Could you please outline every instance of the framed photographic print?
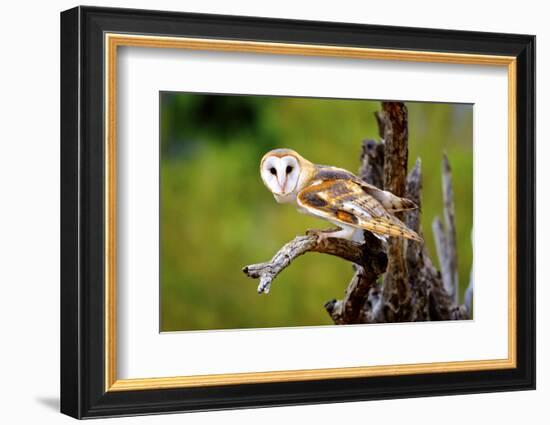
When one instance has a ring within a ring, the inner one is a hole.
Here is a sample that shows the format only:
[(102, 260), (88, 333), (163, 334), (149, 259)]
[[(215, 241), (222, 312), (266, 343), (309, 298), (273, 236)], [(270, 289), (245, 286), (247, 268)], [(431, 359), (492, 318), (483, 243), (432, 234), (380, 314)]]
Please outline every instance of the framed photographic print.
[(61, 247), (61, 412), (79, 418), (530, 389), (535, 387), (535, 277), (534, 36), (86, 7), (78, 7), (61, 13)]

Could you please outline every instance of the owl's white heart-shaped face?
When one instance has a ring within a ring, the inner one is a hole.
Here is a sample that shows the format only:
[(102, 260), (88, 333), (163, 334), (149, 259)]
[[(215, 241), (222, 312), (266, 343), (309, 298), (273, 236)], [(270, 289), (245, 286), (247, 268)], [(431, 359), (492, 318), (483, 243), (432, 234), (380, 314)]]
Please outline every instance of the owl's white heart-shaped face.
[(282, 156), (270, 155), (264, 158), (261, 167), (261, 176), (264, 183), (272, 193), (282, 196), (288, 195), (296, 189), (300, 175), (300, 165), (296, 157), (289, 155)]

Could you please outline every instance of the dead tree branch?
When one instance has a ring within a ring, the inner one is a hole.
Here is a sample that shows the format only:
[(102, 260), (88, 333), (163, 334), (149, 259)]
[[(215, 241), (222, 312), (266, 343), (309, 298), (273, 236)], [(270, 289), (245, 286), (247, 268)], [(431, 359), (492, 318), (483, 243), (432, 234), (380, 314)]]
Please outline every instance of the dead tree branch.
[(436, 247), (444, 285), (446, 290), (456, 303), (458, 302), (458, 265), (456, 249), (456, 235), (455, 220), (454, 197), (452, 185), (451, 168), (446, 154), (444, 154), (442, 164), (442, 181), (445, 227), (437, 216), (432, 225), (436, 243)]
[(367, 244), (362, 245), (351, 241), (335, 238), (319, 239), (317, 234), (314, 233), (302, 236), (298, 236), (293, 240), (284, 245), (269, 262), (250, 265), (243, 268), (243, 272), (248, 276), (252, 278), (259, 278), (258, 293), (269, 293), (272, 282), (278, 274), (291, 264), (293, 260), (307, 252), (315, 252), (334, 255), (358, 265), (365, 269), (365, 274), (373, 277), (375, 281), (377, 277), (384, 272), (386, 265), (386, 258), (375, 246)]
[[(405, 194), (408, 153), (408, 111), (403, 102), (382, 102), (382, 111), (376, 113), (379, 127), (379, 133), (383, 135), (384, 145), (384, 189), (402, 198)], [(387, 251), (388, 259), (388, 268), (383, 287), (383, 296), (389, 303), (385, 310), (386, 320), (390, 322), (401, 321), (407, 321), (410, 316), (410, 289), (407, 283), (407, 270), (404, 255), (404, 244), (402, 238), (389, 238)], [(398, 212), (397, 217), (403, 219), (402, 214)]]

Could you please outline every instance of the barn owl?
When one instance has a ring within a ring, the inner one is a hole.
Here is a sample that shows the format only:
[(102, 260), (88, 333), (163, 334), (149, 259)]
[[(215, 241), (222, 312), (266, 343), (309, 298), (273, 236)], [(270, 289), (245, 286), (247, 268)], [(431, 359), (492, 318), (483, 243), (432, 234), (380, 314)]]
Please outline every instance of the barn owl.
[(311, 163), (296, 152), (289, 149), (276, 149), (264, 154), (260, 164), (260, 174), (265, 185), (273, 194), (276, 202), (295, 204), (300, 212), (326, 220), (338, 226), (338, 231), (319, 233), (320, 238), (338, 238), (359, 241), (363, 234), (362, 230), (368, 230), (383, 241), (388, 236), (402, 237), (422, 242), (420, 236), (395, 217), (392, 213), (417, 208), (413, 202), (405, 198), (401, 198), (367, 183), (349, 171), (339, 168)]

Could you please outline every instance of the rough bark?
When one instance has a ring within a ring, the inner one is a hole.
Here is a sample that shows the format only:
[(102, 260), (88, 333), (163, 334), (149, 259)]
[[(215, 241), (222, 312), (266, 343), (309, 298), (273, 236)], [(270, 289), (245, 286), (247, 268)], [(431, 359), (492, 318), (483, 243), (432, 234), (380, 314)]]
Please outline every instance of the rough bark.
[[(407, 275), (409, 287), (411, 292), (411, 297), (410, 301), (414, 308), (411, 315), (410, 321), (422, 321), (429, 320), (429, 308), (426, 264), (424, 260), (424, 244), (414, 241), (407, 241), (405, 256), (406, 260), (408, 276)], [(420, 219), (422, 210), (421, 195), (422, 185), (421, 162), (418, 158), (414, 167), (407, 177), (406, 188), (406, 197), (414, 202), (418, 207), (418, 209), (408, 212), (405, 221), (406, 225), (422, 237), (424, 237), (421, 226)]]
[(365, 139), (362, 144), (362, 148), (360, 160), (359, 176), (365, 181), (377, 187), (382, 188), (384, 180), (384, 143), (379, 143), (371, 139)]
[[(465, 305), (457, 304), (458, 284), (455, 223), (451, 171), (448, 159), (444, 156), (442, 172), (443, 182), (445, 228), (439, 220), (435, 234), (442, 274), (435, 268), (423, 243), (397, 238), (390, 238), (388, 244), (383, 244), (369, 232), (364, 232), (365, 240), (363, 244), (332, 238), (320, 240), (316, 233), (299, 236), (281, 248), (269, 262), (247, 266), (242, 270), (250, 277), (260, 279), (258, 293), (268, 293), (275, 277), (297, 257), (307, 252), (318, 252), (337, 256), (352, 263), (355, 273), (345, 290), (343, 299), (326, 302), (325, 307), (335, 324), (375, 323), (407, 321), (458, 320), (471, 318), (473, 280), (465, 293)], [(367, 182), (390, 191), (399, 196), (404, 196), (415, 202), (420, 208), (397, 215), (413, 230), (422, 236), (421, 216), (422, 212), (422, 175), (420, 158), (407, 176), (408, 136), (407, 110), (404, 104), (399, 102), (383, 102), (381, 111), (375, 114), (382, 140), (363, 140), (361, 150), (359, 176)]]
[[(384, 189), (402, 198), (405, 194), (408, 154), (408, 111), (403, 102), (382, 102), (382, 111), (377, 113), (379, 129), (384, 141)], [(385, 321), (393, 322), (400, 321), (408, 321), (411, 314), (411, 299), (410, 288), (407, 281), (407, 271), (404, 254), (404, 243), (402, 238), (389, 238), (387, 252), (388, 258), (388, 267), (383, 287), (383, 296), (387, 301), (385, 308)], [(403, 213), (396, 213), (397, 218), (403, 219)]]

